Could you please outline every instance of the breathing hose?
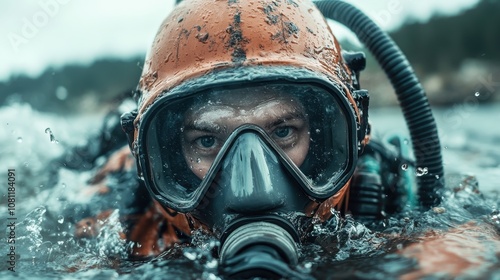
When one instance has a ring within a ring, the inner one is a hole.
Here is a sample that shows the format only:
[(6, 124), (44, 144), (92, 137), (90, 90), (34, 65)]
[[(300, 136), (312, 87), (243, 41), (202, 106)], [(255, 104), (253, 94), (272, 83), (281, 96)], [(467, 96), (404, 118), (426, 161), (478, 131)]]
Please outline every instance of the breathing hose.
[(428, 171), (418, 175), (417, 180), (419, 187), (418, 193), (422, 206), (429, 207), (436, 205), (440, 202), (439, 190), (444, 187), (444, 171), (439, 138), (436, 125), (425, 93), (412, 68), (404, 55), (394, 41), (367, 16), (357, 8), (345, 2), (336, 0), (313, 1), (323, 15), (344, 25), (356, 34), (358, 38), (374, 56), (385, 72), (394, 88), (409, 130), (416, 160), (416, 167)]

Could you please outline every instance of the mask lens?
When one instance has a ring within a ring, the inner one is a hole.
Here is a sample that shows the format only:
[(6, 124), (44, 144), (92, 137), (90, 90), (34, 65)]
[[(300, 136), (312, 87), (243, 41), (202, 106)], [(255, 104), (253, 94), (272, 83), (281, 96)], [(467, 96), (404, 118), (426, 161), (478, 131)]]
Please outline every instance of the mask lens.
[(220, 165), (220, 159), (237, 136), (236, 129), (244, 124), (252, 124), (260, 128), (267, 136), (274, 149), (278, 151), (282, 161), (296, 176), (307, 193), (311, 196), (322, 199), (332, 195), (341, 187), (338, 183), (350, 170), (355, 139), (353, 119), (349, 117), (347, 103), (338, 90), (327, 90), (318, 86), (295, 84), (274, 84), (232, 88), (218, 88), (174, 98), (167, 96), (157, 102), (148, 112), (141, 125), (140, 134), (141, 163), (148, 187), (168, 206), (179, 211), (190, 209), (196, 206), (211, 183)]

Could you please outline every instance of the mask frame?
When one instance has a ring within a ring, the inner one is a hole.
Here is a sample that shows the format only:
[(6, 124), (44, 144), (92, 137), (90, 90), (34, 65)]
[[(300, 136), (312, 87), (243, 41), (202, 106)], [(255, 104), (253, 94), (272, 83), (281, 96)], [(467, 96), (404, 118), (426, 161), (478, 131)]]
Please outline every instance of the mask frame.
[[(221, 87), (221, 88), (239, 85), (243, 83), (256, 84), (281, 83), (303, 85), (311, 85), (323, 89), (333, 96), (345, 114), (347, 126), (346, 137), (348, 137), (348, 158), (343, 174), (338, 177), (334, 187), (330, 191), (321, 193), (313, 193), (307, 188), (303, 188), (314, 201), (320, 202), (334, 195), (339, 189), (345, 185), (354, 172), (361, 143), (358, 139), (361, 126), (352, 102), (346, 97), (350, 94), (345, 86), (341, 86), (338, 81), (332, 81), (324, 75), (305, 69), (287, 66), (276, 67), (255, 66), (257, 67), (238, 67), (215, 71), (201, 77), (190, 80), (170, 90), (166, 90), (145, 112), (139, 120), (131, 121), (135, 113), (124, 114), (122, 121), (125, 131), (133, 132), (130, 127), (132, 123), (138, 130), (138, 140), (129, 143), (137, 160), (139, 178), (143, 180), (151, 195), (164, 206), (184, 213), (192, 211), (198, 204), (205, 192), (198, 191), (194, 197), (197, 203), (190, 203), (191, 199), (177, 203), (167, 200), (162, 194), (162, 186), (156, 186), (152, 177), (148, 156), (145, 137), (149, 124), (157, 112), (162, 106), (170, 101), (190, 97), (210, 88)], [(298, 172), (292, 166), (293, 174)], [(129, 136), (129, 140), (134, 138)], [(365, 109), (362, 107), (357, 110)]]

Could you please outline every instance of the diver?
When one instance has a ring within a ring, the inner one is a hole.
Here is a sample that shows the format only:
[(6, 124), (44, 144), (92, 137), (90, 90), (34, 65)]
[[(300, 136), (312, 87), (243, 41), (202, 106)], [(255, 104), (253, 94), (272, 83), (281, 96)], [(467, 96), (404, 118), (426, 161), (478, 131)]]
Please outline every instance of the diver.
[[(413, 178), (401, 170), (401, 166), (428, 166), (429, 172), (419, 180), (425, 180), (421, 200), (428, 204), (436, 203), (436, 178), (442, 177), (439, 145), (431, 129), (421, 128), (412, 135), (427, 134), (433, 141), (413, 141), (425, 149), (416, 149), (417, 162), (412, 162), (399, 137), (381, 143), (370, 139), (370, 126), (368, 118), (368, 91), (361, 88), (358, 77), (365, 66), (365, 54), (342, 51), (323, 14), (338, 13), (345, 17), (356, 17), (338, 1), (325, 1), (314, 3), (308, 0), (258, 1), (223, 1), (187, 0), (180, 2), (162, 23), (147, 57), (136, 94), (137, 108), (122, 115), (121, 124), (127, 136), (130, 149), (121, 149), (109, 159), (135, 165), (139, 177), (137, 191), (146, 189), (151, 197), (148, 204), (141, 194), (142, 208), (134, 214), (125, 234), (128, 240), (135, 242), (131, 256), (139, 258), (157, 256), (176, 243), (189, 242), (192, 230), (200, 230), (220, 240), (219, 256), (223, 273), (232, 277), (295, 277), (293, 269), (299, 258), (297, 244), (308, 241), (308, 234), (313, 224), (327, 221), (333, 212), (350, 213), (361, 219), (383, 219), (389, 214), (399, 211), (414, 198), (411, 194)], [(391, 67), (397, 67), (389, 76), (399, 75), (399, 87), (407, 87), (405, 92), (414, 90), (411, 73), (396, 62)], [(402, 93), (401, 102), (427, 102), (417, 93), (409, 97)], [(417, 120), (426, 120), (428, 112), (422, 109), (407, 113), (417, 115)], [(86, 221), (78, 227), (80, 233), (94, 231), (81, 229), (96, 224)], [(383, 53), (399, 60), (401, 54)], [(368, 31), (361, 35), (370, 38)]]

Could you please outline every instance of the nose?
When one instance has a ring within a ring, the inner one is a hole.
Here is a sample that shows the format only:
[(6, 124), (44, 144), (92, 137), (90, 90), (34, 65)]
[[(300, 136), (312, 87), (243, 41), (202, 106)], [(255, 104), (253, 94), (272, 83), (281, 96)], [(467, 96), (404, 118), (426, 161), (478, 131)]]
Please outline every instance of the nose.
[(268, 212), (281, 207), (285, 204), (286, 193), (281, 185), (288, 181), (285, 174), (280, 170), (283, 168), (279, 161), (275, 151), (271, 150), (268, 146), (264, 144), (262, 139), (254, 133), (247, 132), (238, 137), (223, 163), (222, 173), (220, 175), (220, 182), (225, 182), (221, 189), (226, 199), (226, 208), (228, 212), (244, 214), (256, 214), (264, 212)]

